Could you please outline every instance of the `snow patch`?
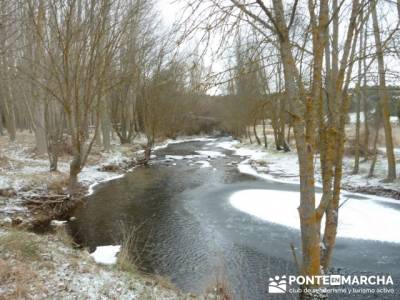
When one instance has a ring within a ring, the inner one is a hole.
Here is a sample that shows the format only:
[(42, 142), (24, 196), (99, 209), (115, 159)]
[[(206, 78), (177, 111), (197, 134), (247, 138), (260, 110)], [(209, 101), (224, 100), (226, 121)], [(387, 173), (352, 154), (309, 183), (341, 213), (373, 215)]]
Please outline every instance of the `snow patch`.
[(50, 223), (51, 226), (58, 227), (62, 227), (66, 225), (67, 223), (67, 221), (54, 220), (53, 219)]
[(117, 255), (120, 251), (121, 246), (120, 245), (112, 246), (114, 245), (110, 245), (106, 246), (98, 246), (94, 252), (90, 254), (94, 259), (96, 263), (107, 265), (111, 265), (116, 263), (117, 259)]
[(206, 156), (212, 158), (223, 157), (227, 156), (226, 155), (220, 152), (216, 151), (210, 151), (200, 150), (195, 152), (198, 153), (201, 155)]
[(207, 168), (211, 167), (211, 164), (207, 161), (196, 161), (195, 164), (199, 164), (201, 165), (200, 168)]
[[(372, 199), (361, 199), (350, 198), (344, 199), (343, 205), (340, 209), (340, 213), (338, 229), (338, 237), (400, 243), (400, 231), (396, 230), (400, 225), (400, 211), (382, 205)], [(274, 190), (262, 190), (250, 189), (236, 192), (232, 194), (229, 201), (232, 206), (239, 210), (266, 221), (278, 224), (299, 230), (300, 221), (297, 208), (299, 207), (300, 197), (298, 192)], [(316, 196), (317, 204), (322, 195), (317, 192)], [(325, 224), (324, 219), (321, 224)]]
[(241, 147), (239, 147), (240, 143), (238, 140), (233, 140), (231, 141), (227, 141), (221, 142), (216, 144), (217, 147), (222, 148), (228, 150), (234, 151), (233, 155), (244, 157), (250, 157), (253, 159), (259, 159), (264, 158), (266, 157), (266, 153), (259, 148)]
[(178, 155), (166, 155), (165, 158), (169, 160), (183, 160), (184, 158), (184, 156)]
[(0, 189), (5, 189), (10, 187), (11, 185), (11, 180), (8, 178), (4, 176), (0, 176)]
[[(357, 113), (355, 112), (353, 112), (348, 114), (349, 118), (349, 122), (352, 124), (356, 124), (357, 120)], [(360, 122), (363, 123), (365, 122), (365, 116), (364, 112), (360, 112)]]
[[(276, 182), (281, 183), (286, 183), (297, 184), (299, 183), (299, 179), (297, 175), (295, 174), (288, 176), (288, 173), (286, 173), (286, 177), (277, 177), (269, 173), (267, 173), (259, 172), (259, 168), (257, 169), (253, 168), (249, 163), (250, 163), (250, 159), (248, 159), (238, 164), (238, 168), (239, 172), (257, 177), (262, 179)], [(316, 187), (320, 187), (320, 185), (316, 183), (315, 185)], [(284, 171), (280, 170), (284, 175)], [(293, 164), (291, 168), (292, 170), (293, 168)]]
[[(223, 149), (230, 150), (237, 150), (237, 148), (235, 146), (239, 145), (241, 143), (237, 140), (234, 140), (230, 141), (226, 141), (217, 143), (216, 146)], [(214, 143), (213, 143), (210, 145), (214, 145)], [(208, 143), (207, 145), (209, 145)]]
[[(104, 172), (102, 172), (96, 171), (100, 174), (94, 178), (96, 179), (91, 178), (93, 183), (88, 187), (88, 191), (87, 195), (89, 196), (93, 194), (94, 192), (94, 188), (98, 185), (102, 183), (117, 179), (124, 177), (124, 174), (121, 174), (117, 175)], [(89, 181), (89, 179), (85, 179), (88, 181)]]
[(25, 212), (29, 210), (26, 207), (17, 205), (10, 204), (6, 204), (6, 205), (0, 208), (0, 212), (2, 213), (9, 214), (13, 214), (19, 212)]
[(216, 138), (203, 137), (197, 138), (190, 138), (180, 137), (175, 140), (169, 139), (159, 145), (154, 147), (153, 150), (157, 150), (166, 148), (168, 145), (173, 144), (188, 142), (199, 141), (209, 141), (211, 142), (217, 140)]

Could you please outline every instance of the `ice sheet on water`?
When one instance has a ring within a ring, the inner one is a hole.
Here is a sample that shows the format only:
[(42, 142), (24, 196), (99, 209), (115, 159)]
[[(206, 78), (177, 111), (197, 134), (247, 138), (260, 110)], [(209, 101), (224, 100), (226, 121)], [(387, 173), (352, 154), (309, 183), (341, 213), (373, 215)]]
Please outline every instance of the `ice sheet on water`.
[[(340, 209), (340, 214), (338, 232), (339, 237), (400, 243), (400, 231), (395, 229), (400, 228), (400, 211), (383, 205), (381, 202), (374, 201), (374, 197), (366, 197), (362, 199), (350, 198), (352, 194), (345, 194), (349, 198), (343, 205)], [(230, 202), (233, 207), (263, 220), (292, 228), (299, 229), (300, 222), (298, 212), (299, 201), (300, 197), (298, 192), (291, 191), (271, 190), (262, 190), (250, 189), (236, 192), (231, 195)], [(316, 194), (317, 204), (322, 194)], [(324, 219), (321, 223), (324, 224)]]

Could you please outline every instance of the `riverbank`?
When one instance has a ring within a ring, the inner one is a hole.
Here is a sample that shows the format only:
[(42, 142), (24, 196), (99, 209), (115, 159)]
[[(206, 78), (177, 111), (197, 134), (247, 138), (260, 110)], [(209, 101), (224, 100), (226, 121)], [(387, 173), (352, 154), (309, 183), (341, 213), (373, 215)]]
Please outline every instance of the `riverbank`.
[[(261, 145), (252, 144), (245, 140), (241, 142), (234, 141), (221, 144), (221, 147), (233, 151), (237, 155), (245, 159), (239, 166), (239, 170), (243, 173), (281, 182), (299, 184), (299, 170), (297, 154), (295, 150), (290, 152), (279, 151), (269, 148), (267, 149)], [(343, 161), (343, 168), (342, 189), (346, 191), (374, 195), (400, 200), (400, 177), (392, 182), (386, 182), (387, 166), (386, 157), (382, 148), (379, 152), (373, 177), (368, 177), (370, 161), (361, 160), (358, 174), (353, 174), (354, 158), (346, 154)], [(320, 164), (318, 156), (315, 161), (315, 168), (317, 185), (321, 186), (322, 179), (320, 172)], [(397, 161), (397, 170), (400, 170), (400, 161)], [(400, 149), (396, 149), (396, 154), (400, 154)], [(292, 149), (295, 149), (294, 144)]]
[[(36, 156), (33, 135), (27, 132), (21, 132), (14, 143), (9, 143), (6, 137), (0, 137), (1, 154), (0, 161), (0, 299), (47, 299), (51, 298), (74, 299), (80, 298), (91, 299), (200, 299), (196, 296), (183, 293), (171, 285), (165, 278), (148, 276), (131, 268), (127, 270), (116, 265), (103, 265), (96, 262), (86, 249), (77, 249), (63, 229), (63, 222), (56, 220), (52, 222), (53, 228), (42, 235), (27, 231), (28, 226), (42, 215), (44, 209), (36, 209), (37, 204), (31, 207), (26, 199), (49, 195), (63, 195), (67, 184), (70, 156), (67, 148), (60, 157), (58, 172), (49, 172), (49, 164), (46, 156)], [(79, 176), (82, 196), (92, 193), (97, 184), (118, 178), (134, 167), (134, 163), (140, 158), (143, 152), (140, 141), (132, 145), (120, 145), (116, 142), (112, 144), (111, 151), (107, 152), (102, 151), (101, 147), (95, 146), (89, 158), (88, 163)], [(177, 141), (166, 140), (156, 145), (157, 150)]]
[[(217, 275), (222, 273), (234, 291), (233, 295), (240, 299), (264, 299), (268, 292), (266, 279), (277, 274), (297, 274), (290, 243), (293, 243), (297, 253), (301, 253), (301, 245), (297, 207), (299, 203), (298, 185), (281, 183), (243, 174), (237, 168), (244, 166), (250, 152), (239, 145), (232, 151), (222, 149), (235, 141), (228, 137), (221, 137), (211, 141), (179, 143), (156, 152), (157, 157), (152, 168), (138, 168), (123, 178), (98, 186), (87, 205), (76, 210), (77, 219), (70, 227), (75, 237), (93, 249), (99, 245), (112, 244), (117, 236), (124, 236), (124, 229), (117, 220), (121, 220), (131, 228), (137, 228), (136, 251), (141, 257), (137, 260), (140, 268), (152, 273), (167, 275), (179, 288), (196, 293), (201, 293)], [(388, 203), (371, 196), (343, 193), (345, 203), (341, 209), (338, 237), (332, 266), (346, 270), (346, 274), (391, 274), (397, 281), (399, 258), (398, 254), (400, 235), (387, 229), (399, 227), (399, 202)]]
[(68, 235), (59, 229), (58, 233), (40, 235), (21, 230), (2, 227), (0, 231), (0, 299), (136, 299), (193, 299), (191, 295), (184, 294), (171, 286), (167, 286), (165, 279), (149, 277), (138, 272), (124, 271), (118, 266), (97, 265), (87, 251), (74, 249)]
[[(67, 178), (69, 155), (63, 155), (60, 160), (60, 171), (54, 174), (49, 172), (46, 158), (35, 156), (28, 135), (22, 137), (17, 146), (3, 147), (0, 179), (4, 187), (2, 191), (9, 194), (2, 197), (0, 236), (4, 239), (0, 243), (0, 263), (3, 270), (12, 270), (12, 277), (8, 271), (0, 275), (5, 279), (0, 286), (0, 298), (13, 299), (30, 298), (36, 294), (38, 299), (59, 297), (64, 298), (80, 296), (92, 299), (104, 298), (109, 299), (121, 294), (128, 299), (184, 299), (199, 298), (199, 296), (185, 294), (167, 284), (165, 279), (150, 277), (136, 271), (121, 269), (118, 265), (110, 266), (98, 265), (86, 250), (75, 249), (64, 233), (56, 228), (53, 233), (34, 234), (21, 229), (17, 231), (15, 227), (24, 227), (17, 222), (20, 215), (22, 224), (29, 218), (34, 218), (34, 211), (26, 208), (23, 197), (32, 194), (32, 190), (51, 191), (62, 191)], [(217, 140), (204, 138), (186, 139), (181, 138), (175, 141), (166, 141), (157, 145), (156, 150), (165, 147), (169, 144), (193, 140), (203, 140), (204, 147), (191, 149), (186, 156), (182, 152), (158, 154), (168, 166), (175, 167), (181, 163), (193, 167), (199, 164), (199, 169), (210, 172), (210, 176), (217, 173), (222, 164), (234, 168), (238, 167), (240, 172), (271, 180), (292, 183), (298, 183), (298, 173), (297, 156), (295, 152), (286, 153), (247, 143), (226, 139)], [(142, 152), (140, 145), (119, 145), (115, 143), (109, 153), (102, 153), (100, 146), (95, 148), (88, 165), (79, 176), (79, 180), (83, 187), (83, 194), (92, 193), (98, 183), (116, 178), (133, 168), (132, 160), (139, 158)], [(231, 150), (238, 159), (227, 162), (219, 161), (215, 163), (217, 158), (224, 158), (231, 154), (220, 152), (217, 148)], [(266, 215), (267, 220), (290, 227), (292, 223), (274, 222)], [(19, 268), (30, 271), (30, 275), (27, 279)], [(346, 157), (348, 165), (346, 170), (350, 170), (351, 160)], [(4, 245), (13, 245), (7, 250)], [(28, 254), (23, 250), (17, 249), (28, 249)], [(295, 207), (291, 211), (297, 213)], [(76, 282), (70, 278), (78, 278)], [(62, 224), (55, 221), (54, 225)], [(259, 216), (262, 220), (265, 216)]]
[[(63, 150), (59, 159), (57, 172), (49, 172), (49, 163), (46, 155), (39, 156), (35, 153), (34, 144), (34, 135), (25, 131), (19, 133), (15, 142), (10, 143), (7, 136), (0, 136), (0, 146), (2, 150), (0, 156), (0, 225), (6, 217), (19, 218), (23, 221), (27, 222), (35, 218), (35, 211), (28, 209), (26, 200), (50, 194), (57, 196), (65, 195), (68, 181), (69, 163), (72, 157), (67, 148)], [(94, 145), (86, 165), (79, 175), (78, 180), (81, 188), (79, 193), (84, 196), (92, 193), (95, 186), (100, 183), (119, 178), (134, 168), (139, 160), (143, 158), (143, 150), (144, 138), (138, 137), (133, 144), (127, 144), (121, 145), (117, 140), (113, 141), (110, 151), (106, 152), (99, 145)], [(169, 144), (191, 140), (202, 139), (198, 137), (182, 137), (176, 140), (165, 140), (157, 143), (153, 150), (164, 148)]]

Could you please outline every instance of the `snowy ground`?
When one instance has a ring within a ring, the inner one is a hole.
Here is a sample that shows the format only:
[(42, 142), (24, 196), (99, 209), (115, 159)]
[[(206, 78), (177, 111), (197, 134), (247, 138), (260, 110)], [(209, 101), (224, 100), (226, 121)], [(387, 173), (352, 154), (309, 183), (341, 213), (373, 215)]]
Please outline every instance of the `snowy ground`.
[[(0, 145), (2, 150), (0, 154), (0, 190), (12, 189), (17, 193), (25, 192), (33, 189), (47, 190), (54, 185), (65, 185), (68, 178), (69, 164), (71, 157), (66, 155), (60, 157), (58, 165), (58, 172), (49, 172), (49, 163), (47, 157), (37, 157), (34, 153), (33, 145), (34, 145), (33, 135), (27, 132), (23, 132), (18, 134), (16, 143), (10, 143), (5, 135), (0, 137)], [(106, 171), (101, 171), (101, 166), (113, 165), (118, 166), (122, 166), (134, 158), (142, 156), (143, 152), (140, 144), (144, 144), (143, 138), (139, 138), (134, 145), (120, 145), (118, 141), (114, 141), (110, 152), (103, 152), (100, 147), (95, 146), (90, 156), (87, 164), (78, 176), (79, 183), (88, 189), (88, 194), (92, 193), (96, 185), (103, 182), (119, 178), (124, 174), (119, 170), (110, 172)], [(0, 197), (0, 220), (2, 214), (13, 214), (24, 210), (18, 197)], [(155, 150), (167, 147), (170, 144), (186, 141), (210, 141), (214, 139), (199, 137), (182, 137), (175, 140), (167, 140), (157, 144)], [(202, 167), (206, 167), (205, 163)]]
[[(349, 122), (353, 124), (356, 124), (357, 120), (357, 113), (353, 112), (352, 112), (348, 114), (349, 116)], [(396, 116), (390, 116), (390, 122), (394, 124), (398, 124), (399, 120), (400, 119)], [(360, 112), (360, 122), (363, 123), (365, 119), (365, 115), (364, 112)]]
[[(295, 151), (287, 152), (277, 151), (273, 149), (265, 149), (264, 147), (253, 144), (241, 143), (237, 141), (217, 143), (218, 147), (234, 151), (234, 154), (241, 157), (246, 160), (239, 164), (239, 170), (244, 173), (268, 179), (286, 183), (299, 183), (299, 170), (297, 153)], [(376, 187), (385, 188), (400, 192), (400, 178), (391, 183), (383, 182), (387, 173), (387, 169), (386, 158), (384, 154), (384, 148), (380, 147), (380, 152), (375, 169), (375, 176), (371, 178), (367, 177), (370, 165), (370, 161), (360, 161), (359, 174), (355, 175), (353, 173), (354, 158), (345, 156), (343, 163), (344, 170), (342, 184), (344, 186), (356, 189), (359, 187)], [(317, 158), (315, 162), (316, 178), (320, 184), (321, 178), (319, 171), (319, 159)], [(397, 156), (400, 154), (400, 148), (396, 148), (395, 152)], [(397, 170), (400, 170), (400, 160), (397, 163)]]
[(26, 232), (13, 230), (6, 231), (0, 228), (0, 241), (7, 243), (0, 245), (0, 299), (140, 299), (193, 299), (191, 295), (182, 294), (177, 290), (168, 286), (161, 280), (144, 276), (138, 273), (121, 271), (117, 266), (107, 266), (97, 265), (85, 250), (74, 250), (62, 234), (54, 235), (38, 235)]

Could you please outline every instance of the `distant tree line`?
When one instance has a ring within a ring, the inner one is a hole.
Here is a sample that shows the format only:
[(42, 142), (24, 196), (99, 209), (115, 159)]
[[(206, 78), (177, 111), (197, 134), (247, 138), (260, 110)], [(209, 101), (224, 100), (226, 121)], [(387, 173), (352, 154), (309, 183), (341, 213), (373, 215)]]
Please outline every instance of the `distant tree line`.
[(157, 138), (174, 138), (179, 134), (200, 133), (203, 129), (194, 124), (199, 97), (206, 92), (200, 82), (203, 70), (202, 60), (193, 53), (178, 52), (176, 29), (163, 29), (153, 0), (15, 0), (1, 0), (0, 5), (0, 65), (0, 134), (7, 133), (11, 141), (15, 141), (18, 130), (29, 130), (35, 133), (37, 155), (48, 155), (50, 170), (55, 172), (63, 145), (68, 144), (71, 150), (70, 177), (69, 187), (72, 192), (77, 185), (78, 175), (86, 163), (93, 145), (99, 145), (106, 151), (110, 150), (112, 135), (118, 137), (120, 143), (131, 143), (140, 133), (148, 138), (145, 146), (146, 162)]

